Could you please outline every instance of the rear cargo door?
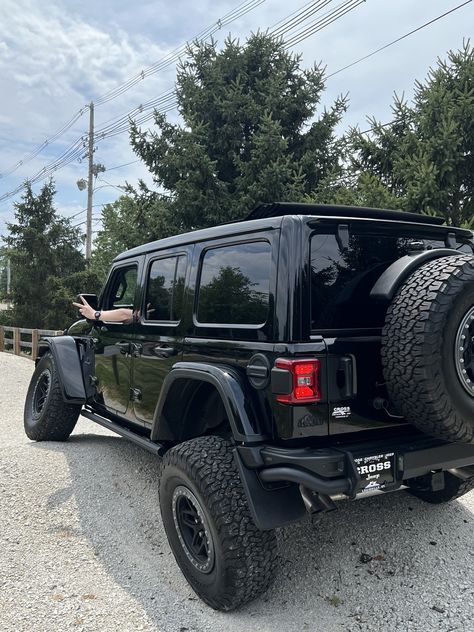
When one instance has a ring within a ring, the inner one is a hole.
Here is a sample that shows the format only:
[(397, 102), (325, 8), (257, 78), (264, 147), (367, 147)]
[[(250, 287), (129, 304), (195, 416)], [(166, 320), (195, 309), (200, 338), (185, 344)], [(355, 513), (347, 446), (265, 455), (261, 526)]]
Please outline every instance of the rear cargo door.
[(434, 248), (445, 247), (442, 230), (424, 226), (420, 227), (401, 223), (367, 220), (347, 220), (335, 221), (328, 218), (313, 222), (309, 238), (309, 294), (310, 336), (321, 335), (326, 342), (328, 355), (327, 376), (329, 411), (329, 434), (337, 434), (386, 427), (405, 423), (387, 401), (381, 362), (381, 332), (388, 304), (370, 299), (370, 292), (375, 282), (386, 268), (411, 250), (416, 240), (418, 248)]

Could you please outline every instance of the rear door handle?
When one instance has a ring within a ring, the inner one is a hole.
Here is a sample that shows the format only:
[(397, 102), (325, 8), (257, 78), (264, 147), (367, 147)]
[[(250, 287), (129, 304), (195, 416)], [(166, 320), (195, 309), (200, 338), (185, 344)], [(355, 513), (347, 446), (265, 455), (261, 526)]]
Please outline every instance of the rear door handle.
[(130, 343), (128, 342), (123, 341), (115, 343), (115, 346), (119, 348), (120, 349), (120, 353), (126, 355), (130, 350)]

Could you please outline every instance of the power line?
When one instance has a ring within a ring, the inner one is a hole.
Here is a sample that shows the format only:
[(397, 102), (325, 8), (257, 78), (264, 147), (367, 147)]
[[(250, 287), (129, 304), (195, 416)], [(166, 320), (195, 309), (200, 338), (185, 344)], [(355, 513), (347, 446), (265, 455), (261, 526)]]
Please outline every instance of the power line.
[[(99, 106), (119, 96), (147, 77), (158, 72), (178, 60), (185, 51), (190, 42), (204, 40), (220, 29), (248, 13), (267, 0), (245, 0), (228, 13), (166, 56), (162, 59), (154, 63), (130, 79), (96, 99), (95, 105)], [(53, 135), (2, 173), (0, 173), (0, 179), (12, 174), (19, 168), (34, 158), (46, 148), (53, 143), (72, 127), (77, 120), (82, 117), (88, 106), (83, 106)]]
[[(65, 218), (71, 220), (84, 213), (87, 211), (87, 208), (84, 208), (72, 215)], [(98, 203), (100, 204), (95, 204), (91, 207), (94, 208), (95, 208), (99, 206), (103, 206), (103, 203)]]
[[(129, 131), (130, 119), (135, 116), (134, 122), (139, 126), (153, 119), (155, 110), (160, 106), (160, 112), (165, 113), (174, 109), (178, 105), (174, 89), (164, 93), (155, 99), (140, 105), (125, 114), (110, 121), (104, 126), (96, 130), (95, 134), (97, 143), (107, 138)], [(286, 45), (287, 48), (298, 43), (341, 18), (347, 13), (361, 4), (366, 0), (347, 0), (332, 10), (325, 13), (303, 30), (298, 31)], [(71, 163), (83, 154), (87, 141), (87, 135), (81, 137), (65, 150), (61, 156), (35, 174), (28, 182), (33, 183), (51, 176), (59, 169)], [(299, 10), (289, 15), (294, 17), (278, 28), (278, 37), (284, 38), (285, 34), (292, 31), (333, 0), (317, 0), (304, 6)], [(0, 201), (7, 199), (15, 195), (23, 189), (23, 183), (15, 189), (0, 196)], [(252, 0), (261, 3), (266, 0)]]
[(6, 171), (0, 174), (0, 179), (8, 176), (15, 172), (18, 168), (33, 159), (47, 147), (53, 143), (69, 129), (70, 129), (75, 122), (83, 115), (86, 108), (83, 107), (65, 124), (52, 136), (46, 140), (34, 150), (26, 155)]
[[(149, 76), (156, 73), (178, 60), (180, 56), (186, 52), (186, 49), (190, 44), (190, 40), (170, 53), (162, 59), (154, 63), (116, 88), (103, 95), (96, 100), (97, 105), (100, 105), (129, 90), (129, 89)], [(266, 1), (264, 0), (246, 0), (198, 34), (191, 41), (203, 41), (207, 39), (223, 27), (248, 13)]]
[(308, 26), (302, 29), (289, 39), (285, 41), (286, 48), (293, 47), (317, 32), (330, 25), (334, 22), (340, 19), (345, 15), (365, 2), (367, 0), (348, 0), (343, 6), (337, 7), (332, 11), (328, 13), (325, 17), (320, 18)]
[(287, 20), (280, 21), (281, 26), (279, 26), (270, 31), (271, 34), (277, 37), (282, 33), (286, 33), (294, 26), (296, 26), (310, 17), (333, 0), (321, 0), (318, 2), (311, 2), (300, 10), (290, 14), (289, 19)]
[(396, 39), (368, 54), (343, 67), (326, 76), (326, 79), (328, 79), (375, 55), (393, 45), (428, 26), (447, 16), (455, 11), (472, 2), (472, 0), (467, 0), (448, 11), (442, 14)]
[(140, 159), (137, 159), (120, 165), (118, 165), (111, 167), (107, 167), (106, 170), (107, 172), (112, 170), (117, 169), (134, 164), (140, 162)]

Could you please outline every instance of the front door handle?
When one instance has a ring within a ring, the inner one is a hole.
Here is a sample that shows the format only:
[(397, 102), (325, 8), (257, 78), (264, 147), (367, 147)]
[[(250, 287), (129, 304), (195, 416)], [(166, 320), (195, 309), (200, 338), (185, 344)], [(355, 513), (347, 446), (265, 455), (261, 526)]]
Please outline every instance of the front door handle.
[(139, 343), (131, 343), (132, 356), (137, 357), (141, 355), (143, 350), (143, 346)]
[(115, 346), (119, 348), (120, 349), (120, 353), (126, 355), (130, 350), (130, 343), (128, 342), (123, 341), (115, 343)]
[(158, 356), (163, 358), (167, 358), (177, 354), (177, 350), (173, 347), (169, 346), (169, 345), (165, 343), (160, 345), (156, 345), (153, 349), (154, 354)]

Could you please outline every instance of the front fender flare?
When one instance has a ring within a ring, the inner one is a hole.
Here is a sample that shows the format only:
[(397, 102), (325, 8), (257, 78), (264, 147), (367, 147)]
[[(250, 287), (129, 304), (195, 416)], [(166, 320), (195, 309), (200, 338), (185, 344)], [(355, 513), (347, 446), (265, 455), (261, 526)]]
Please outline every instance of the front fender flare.
[(165, 379), (156, 409), (151, 435), (151, 441), (159, 440), (162, 433), (160, 432), (167, 423), (163, 413), (164, 408), (171, 389), (177, 380), (195, 380), (212, 384), (217, 389), (222, 401), (236, 442), (253, 443), (264, 441), (265, 437), (256, 431), (256, 425), (252, 420), (252, 413), (248, 398), (246, 398), (241, 378), (236, 371), (228, 367), (194, 362), (178, 362), (173, 367)]
[(58, 374), (62, 393), (65, 402), (73, 404), (82, 404), (86, 403), (86, 395), (80, 358), (75, 339), (71, 336), (63, 336), (45, 337), (40, 340), (38, 346), (38, 355), (40, 357), (49, 350), (54, 359)]

